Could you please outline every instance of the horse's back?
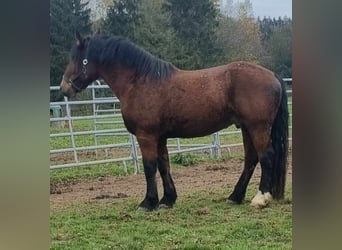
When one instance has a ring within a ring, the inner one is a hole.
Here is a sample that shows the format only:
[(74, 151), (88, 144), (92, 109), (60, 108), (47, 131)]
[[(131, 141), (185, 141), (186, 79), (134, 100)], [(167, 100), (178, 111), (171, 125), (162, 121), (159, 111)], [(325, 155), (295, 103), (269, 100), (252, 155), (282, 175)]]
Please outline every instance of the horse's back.
[(279, 103), (280, 85), (272, 72), (260, 66), (245, 62), (238, 62), (201, 70), (190, 71), (176, 70), (172, 76), (162, 82), (148, 83), (136, 87), (127, 102), (122, 108), (127, 126), (133, 134), (137, 126), (146, 131), (153, 131), (165, 137), (194, 137), (207, 135), (233, 124), (238, 126), (258, 120), (262, 122), (272, 122)]
[(232, 124), (229, 113), (228, 97), (229, 73), (226, 65), (211, 68), (191, 71), (177, 70), (167, 85), (167, 94), (163, 96), (163, 102), (166, 103), (167, 111), (162, 114), (167, 118), (168, 126), (173, 127), (168, 134), (173, 137), (194, 137), (206, 135), (224, 128)]
[(271, 82), (277, 81), (273, 72), (262, 66), (254, 63), (243, 61), (237, 61), (239, 62), (234, 62), (226, 65), (230, 73), (231, 77), (238, 78), (237, 80), (241, 81), (242, 80), (253, 80), (253, 82), (259, 82), (262, 84), (267, 84)]

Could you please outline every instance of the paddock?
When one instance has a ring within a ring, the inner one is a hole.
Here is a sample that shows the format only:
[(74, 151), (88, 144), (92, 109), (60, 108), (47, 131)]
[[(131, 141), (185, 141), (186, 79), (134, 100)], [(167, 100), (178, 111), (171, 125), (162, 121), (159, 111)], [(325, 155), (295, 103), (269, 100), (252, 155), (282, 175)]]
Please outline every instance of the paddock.
[[(249, 204), (256, 191), (260, 176), (260, 167), (258, 166), (250, 182), (245, 201), (240, 205), (230, 205), (225, 202), (227, 196), (233, 189), (243, 166), (243, 155), (220, 161), (203, 162), (187, 167), (180, 167), (172, 165), (171, 171), (180, 196), (173, 209), (162, 210), (151, 213), (137, 212), (136, 207), (145, 189), (144, 174), (123, 174), (115, 175), (112, 171), (105, 172), (109, 164), (103, 166), (93, 165), (79, 167), (56, 169), (52, 170), (51, 175), (50, 213), (51, 249), (75, 249), (79, 248), (88, 249), (292, 249), (292, 155), (290, 150), (288, 162), (287, 182), (285, 192), (285, 200), (280, 202), (272, 202), (270, 206), (261, 210), (253, 209)], [(60, 181), (55, 181), (68, 171), (73, 172), (68, 180)], [(158, 188), (161, 188), (161, 177), (157, 175)], [(116, 162), (109, 165), (115, 165), (122, 170), (120, 163)], [(96, 174), (95, 169), (100, 169)]]
[[(142, 165), (140, 150), (135, 137), (127, 132), (123, 123), (118, 99), (112, 95), (106, 85), (94, 82), (85, 92), (83, 100), (70, 100), (66, 98), (61, 102), (51, 103), (51, 105), (60, 105), (65, 108), (67, 116), (56, 118), (50, 117), (50, 121), (62, 121), (70, 126), (61, 128), (50, 127), (50, 211), (51, 249), (72, 249), (76, 248), (93, 249), (201, 249), (203, 245), (210, 249), (221, 249), (229, 246), (233, 249), (292, 249), (292, 109), (292, 95), (291, 84), (288, 84), (288, 90), (290, 118), (290, 142), (285, 200), (273, 203), (262, 210), (254, 210), (249, 204), (256, 191), (260, 177), (260, 166), (257, 166), (246, 195), (246, 200), (240, 205), (230, 205), (225, 202), (227, 196), (233, 189), (243, 167), (243, 152), (241, 131), (233, 127), (222, 130), (209, 136), (191, 139), (169, 139), (168, 144), (170, 154), (174, 156), (183, 156), (194, 155), (202, 160), (185, 167), (171, 161), (171, 171), (180, 196), (173, 209), (161, 210), (151, 213), (137, 212), (136, 207), (145, 190), (145, 178), (140, 169)], [(158, 189), (162, 187), (161, 177), (157, 175)], [(51, 91), (58, 91), (60, 87), (51, 87)], [(289, 83), (293, 79), (283, 79)]]

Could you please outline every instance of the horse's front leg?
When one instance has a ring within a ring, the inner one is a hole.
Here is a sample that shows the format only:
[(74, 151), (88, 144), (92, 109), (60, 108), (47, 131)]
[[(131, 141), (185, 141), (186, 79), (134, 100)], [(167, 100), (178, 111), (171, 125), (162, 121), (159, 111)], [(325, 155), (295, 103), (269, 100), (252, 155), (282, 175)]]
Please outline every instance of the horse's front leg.
[(159, 142), (158, 149), (158, 169), (160, 173), (160, 175), (162, 179), (164, 191), (164, 195), (160, 201), (159, 206), (159, 208), (170, 208), (174, 205), (175, 201), (176, 203), (177, 195), (174, 183), (171, 176), (170, 169), (168, 152), (167, 145), (167, 140), (162, 138)]
[(157, 146), (158, 144), (158, 140), (152, 136), (141, 134), (142, 135), (137, 135), (137, 139), (139, 144), (142, 155), (143, 160), (144, 172), (146, 180), (146, 194), (144, 200), (139, 204), (139, 209), (145, 211), (151, 211), (157, 208), (159, 203), (156, 179), (156, 174), (158, 162), (157, 160), (158, 154)]

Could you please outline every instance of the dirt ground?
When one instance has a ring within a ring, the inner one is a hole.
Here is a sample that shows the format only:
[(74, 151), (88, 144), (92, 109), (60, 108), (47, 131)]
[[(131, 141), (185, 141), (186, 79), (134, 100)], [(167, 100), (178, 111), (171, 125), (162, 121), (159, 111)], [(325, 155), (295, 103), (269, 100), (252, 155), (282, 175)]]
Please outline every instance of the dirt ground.
[[(74, 181), (66, 183), (50, 184), (50, 210), (58, 210), (73, 204), (78, 203), (92, 202), (101, 199), (115, 199), (129, 197), (133, 197), (144, 198), (146, 185), (144, 174), (136, 174), (136, 175), (101, 177), (90, 180)], [(243, 165), (243, 160), (226, 160), (221, 162), (212, 162), (176, 169), (171, 167), (171, 173), (177, 190), (178, 196), (199, 191), (211, 189), (227, 189), (227, 198), (236, 183), (242, 171)], [(259, 183), (260, 177), (260, 167), (258, 164), (250, 183)], [(292, 179), (292, 156), (289, 155), (288, 179)], [(157, 177), (159, 196), (162, 197), (162, 184), (159, 174)]]

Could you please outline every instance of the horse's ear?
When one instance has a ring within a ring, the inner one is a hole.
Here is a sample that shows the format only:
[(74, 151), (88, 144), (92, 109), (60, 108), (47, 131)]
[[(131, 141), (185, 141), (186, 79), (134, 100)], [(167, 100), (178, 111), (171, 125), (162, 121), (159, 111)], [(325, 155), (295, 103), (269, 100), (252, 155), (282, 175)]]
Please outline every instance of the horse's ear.
[(76, 41), (77, 46), (82, 46), (84, 44), (85, 38), (78, 32), (80, 31), (76, 31), (75, 35)]

